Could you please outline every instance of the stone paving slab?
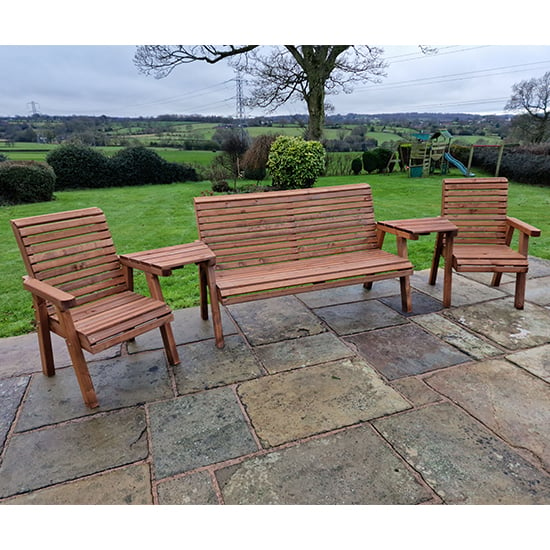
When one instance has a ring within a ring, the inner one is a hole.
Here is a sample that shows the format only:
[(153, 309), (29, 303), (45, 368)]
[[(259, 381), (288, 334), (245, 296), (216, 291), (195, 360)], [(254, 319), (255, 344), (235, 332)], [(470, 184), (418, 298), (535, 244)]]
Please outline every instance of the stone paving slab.
[(93, 414), (98, 412), (133, 406), (147, 402), (170, 398), (174, 396), (171, 385), (164, 353), (159, 350), (92, 363), (88, 363), (89, 369), (100, 404), (99, 408), (90, 409), (84, 404), (73, 367), (56, 370), (56, 376), (48, 377), (40, 373), (33, 375), (28, 393), (16, 426), (17, 432)]
[(439, 314), (427, 314), (416, 316), (412, 320), (416, 323), (434, 335), (476, 359), (481, 359), (492, 356), (501, 355), (502, 351), (498, 348), (492, 345), (453, 322)]
[(537, 376), (550, 383), (550, 344), (521, 351), (506, 356), (507, 359), (527, 370), (536, 376)]
[(405, 465), (368, 425), (351, 429), (246, 460), (240, 464), (220, 469), (216, 473), (225, 504), (255, 505), (264, 504), (302, 505), (403, 504), (418, 504), (432, 499), (431, 492), (418, 482)]
[(157, 480), (257, 451), (257, 446), (245, 420), (234, 393), (229, 386), (173, 399), (165, 402), (155, 403), (149, 406), (154, 472)]
[(529, 279), (537, 277), (550, 276), (550, 260), (537, 257), (529, 255), (529, 266), (528, 277)]
[(178, 394), (182, 395), (202, 390), (231, 384), (260, 376), (264, 373), (259, 362), (243, 340), (240, 335), (233, 335), (224, 337), (225, 345), (222, 350), (215, 346), (212, 340), (197, 342), (178, 347), (181, 363), (174, 367)]
[[(540, 305), (550, 305), (550, 276), (544, 276), (546, 277), (541, 277), (529, 279), (526, 285), (525, 300)], [(500, 285), (503, 290), (513, 295), (515, 292), (515, 283), (508, 283)]]
[(358, 333), (384, 327), (406, 323), (406, 319), (399, 313), (394, 310), (390, 307), (375, 300), (364, 301), (325, 307), (315, 309), (314, 312), (322, 319), (340, 336)]
[(20, 495), (2, 502), (1, 504), (14, 505), (143, 505), (152, 504), (152, 493), (149, 466), (145, 464), (137, 464), (93, 476), (65, 484), (38, 490), (31, 493)]
[(209, 472), (198, 472), (181, 477), (160, 482), (157, 487), (158, 497), (158, 503), (161, 505), (214, 505), (219, 504), (218, 498)]
[[(37, 372), (42, 372), (40, 355), (37, 334), (33, 332), (25, 335), (6, 338), (0, 338), (0, 378), (4, 378), (26, 374), (31, 374)], [(56, 368), (60, 368), (72, 365), (65, 341), (65, 340), (52, 333), (52, 347)], [(120, 355), (122, 346), (118, 345), (94, 355), (84, 351), (84, 355), (87, 361), (92, 361), (112, 358)]]
[(284, 443), (353, 424), (409, 408), (408, 402), (389, 386), (385, 384), (374, 370), (361, 360), (344, 359), (333, 363), (303, 368), (274, 375), (242, 383), (238, 388), (238, 393), (245, 407), (254, 428), (264, 447), (272, 447)]
[(443, 307), (442, 302), (430, 296), (413, 290), (411, 293), (412, 307), (412, 312), (402, 312), (401, 296), (397, 295), (381, 298), (380, 302), (384, 303), (405, 317), (413, 317), (422, 314), (426, 314), (440, 311)]
[(405, 325), (386, 328), (357, 335), (346, 337), (346, 341), (352, 343), (357, 349), (359, 354), (364, 357), (366, 361), (389, 380), (394, 380), (398, 378), (425, 373), (437, 369), (465, 362), (471, 360), (468, 356), (411, 323)]
[(315, 308), (353, 302), (380, 298), (387, 296), (391, 296), (399, 293), (399, 279), (393, 280), (386, 280), (375, 282), (370, 290), (365, 289), (362, 284), (345, 286), (322, 290), (302, 293), (296, 296), (310, 308)]
[(529, 303), (525, 304), (524, 310), (518, 310), (513, 306), (514, 299), (511, 297), (489, 302), (449, 309), (444, 311), (445, 316), (475, 332), (479, 333), (500, 345), (510, 350), (515, 350), (538, 346), (550, 342), (550, 310)]
[(414, 377), (408, 377), (395, 380), (391, 383), (391, 386), (398, 391), (416, 407), (419, 407), (424, 405), (440, 401), (444, 398), (428, 386), (421, 379)]
[(18, 377), (9, 379), (0, 379), (0, 453), (6, 438), (14, 419), (21, 400), (29, 382), (29, 377)]
[(90, 418), (81, 421), (58, 425), (54, 427), (17, 434), (12, 437), (0, 467), (0, 498), (41, 488), (142, 460), (148, 456), (145, 415), (141, 408), (133, 408)]
[[(507, 296), (507, 293), (495, 287), (491, 287), (476, 281), (469, 277), (453, 272), (452, 281), (452, 306), (460, 306), (477, 303)], [(439, 300), (442, 300), (443, 294), (443, 270), (439, 268), (436, 285), (431, 286), (428, 282), (429, 276), (429, 270), (418, 271), (414, 273), (410, 280), (411, 284), (414, 288)]]
[(494, 359), (458, 367), (434, 374), (426, 378), (428, 384), (460, 405), (513, 446), (530, 450), (550, 471), (550, 385), (506, 361)]
[[(213, 327), (211, 319), (207, 320), (202, 320), (200, 314), (200, 307), (192, 307), (173, 311), (174, 319), (172, 323), (172, 328), (176, 344), (180, 345), (203, 340), (214, 338)], [(134, 342), (127, 343), (129, 353), (138, 353), (145, 350), (160, 349), (164, 348), (161, 335), (159, 330), (153, 330), (137, 337)], [(234, 324), (222, 306), (221, 313), (224, 335), (236, 334), (237, 330)]]
[(464, 412), (449, 403), (440, 403), (394, 416), (373, 421), (374, 425), (407, 462), (416, 470), (421, 473), (423, 478), (447, 504), (548, 504), (550, 500), (550, 477), (539, 470)]
[(257, 346), (255, 351), (267, 371), (272, 374), (283, 371), (337, 360), (353, 356), (354, 352), (337, 338), (334, 334), (327, 332), (319, 334), (292, 340)]
[(248, 341), (254, 346), (295, 338), (299, 338), (316, 334), (326, 331), (326, 329), (315, 315), (294, 296), (283, 296), (228, 306), (229, 311), (247, 337)]

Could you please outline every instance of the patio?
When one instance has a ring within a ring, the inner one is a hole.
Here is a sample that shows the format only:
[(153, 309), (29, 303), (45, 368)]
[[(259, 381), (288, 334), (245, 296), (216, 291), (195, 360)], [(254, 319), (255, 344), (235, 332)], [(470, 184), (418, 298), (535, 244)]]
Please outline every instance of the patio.
[(428, 271), (416, 272), (412, 278), (414, 314), (401, 314), (398, 281), (378, 282), (368, 292), (360, 285), (230, 306), (223, 311), (226, 345), (223, 351), (215, 348), (211, 323), (202, 321), (197, 307), (176, 311), (173, 327), (182, 364), (168, 367), (157, 330), (132, 343), (94, 356), (89, 365), (101, 406), (93, 411), (85, 408), (63, 341), (55, 340), (57, 375), (50, 379), (41, 374), (36, 334), (0, 339), (0, 504), (550, 504), (550, 261), (531, 257), (525, 310), (513, 309), (513, 277), (505, 276), (499, 289), (488, 287), (489, 275), (453, 276), (453, 308), (442, 309), (442, 274), (436, 287), (427, 285)]

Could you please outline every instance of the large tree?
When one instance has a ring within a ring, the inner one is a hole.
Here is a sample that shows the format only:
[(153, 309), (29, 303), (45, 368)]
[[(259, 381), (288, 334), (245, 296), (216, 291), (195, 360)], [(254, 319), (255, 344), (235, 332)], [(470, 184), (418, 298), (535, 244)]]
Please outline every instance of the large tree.
[(523, 81), (513, 85), (512, 90), (512, 95), (505, 107), (506, 110), (517, 111), (523, 111), (523, 115), (519, 117), (514, 126), (519, 130), (521, 130), (527, 139), (535, 143), (540, 143), (550, 138), (550, 72), (546, 72), (542, 77)]
[(227, 46), (138, 46), (134, 59), (136, 65), (143, 74), (152, 74), (157, 78), (162, 78), (170, 74), (174, 68), (180, 65), (197, 61), (202, 61), (213, 64), (226, 59), (237, 69), (250, 75), (252, 83), (252, 94), (248, 104), (273, 111), (288, 101), (299, 99), (306, 102), (309, 117), (307, 132), (307, 139), (321, 140), (325, 119), (326, 95), (351, 92), (354, 82), (377, 81), (383, 76), (386, 65), (381, 56), (384, 51), (377, 47), (344, 45), (298, 46), (291, 45), (267, 47), (253, 45)]

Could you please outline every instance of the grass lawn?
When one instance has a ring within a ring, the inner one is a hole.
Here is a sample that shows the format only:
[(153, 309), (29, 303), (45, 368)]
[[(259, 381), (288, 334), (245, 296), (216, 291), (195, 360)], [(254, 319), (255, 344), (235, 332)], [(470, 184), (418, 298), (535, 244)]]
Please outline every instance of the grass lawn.
[[(27, 333), (33, 329), (33, 316), (30, 294), (22, 289), (21, 277), (26, 273), (9, 223), (9, 219), (95, 206), (102, 208), (106, 215), (119, 253), (126, 253), (194, 241), (197, 237), (192, 198), (211, 188), (209, 182), (57, 192), (56, 201), (0, 208), (0, 256), (2, 263), (0, 282), (0, 338)], [(365, 182), (372, 185), (377, 220), (434, 216), (439, 214), (441, 195), (441, 175), (424, 178), (409, 178), (403, 173), (386, 175), (352, 176), (319, 178), (318, 186)], [(550, 260), (550, 188), (531, 186), (511, 183), (509, 213), (542, 229), (542, 236), (530, 240), (530, 254)], [(161, 280), (166, 299), (172, 308), (191, 307), (199, 304), (196, 266), (188, 266)], [(433, 235), (409, 242), (410, 257), (416, 269), (425, 269), (430, 265), (434, 239)], [(136, 274), (136, 289), (141, 292), (148, 292), (143, 276)], [(395, 253), (395, 240), (390, 236), (386, 238), (385, 249)]]

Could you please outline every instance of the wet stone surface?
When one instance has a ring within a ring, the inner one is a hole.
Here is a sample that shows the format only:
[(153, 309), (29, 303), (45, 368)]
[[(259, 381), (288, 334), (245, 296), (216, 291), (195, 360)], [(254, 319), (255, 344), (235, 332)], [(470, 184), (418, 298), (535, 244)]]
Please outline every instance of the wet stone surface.
[(234, 394), (231, 388), (219, 388), (154, 404), (149, 407), (151, 428), (152, 450), (155, 478), (159, 479), (192, 470), (199, 467), (219, 462), (257, 451), (257, 447), (243, 416)]
[(84, 404), (76, 376), (72, 367), (57, 370), (55, 376), (47, 377), (40, 373), (33, 375), (28, 393), (16, 426), (16, 431), (21, 431), (118, 408), (132, 406), (150, 401), (171, 398), (173, 394), (170, 383), (165, 356), (162, 351), (152, 351), (133, 356), (129, 356), (91, 363), (88, 366), (101, 407), (91, 410)]
[(326, 307), (315, 309), (315, 313), (322, 319), (339, 335), (348, 335), (384, 327), (407, 323), (406, 319), (396, 311), (376, 300), (365, 301)]
[(111, 413), (53, 427), (14, 435), (10, 442), (0, 468), (0, 498), (73, 479), (144, 459), (148, 455), (146, 428), (144, 412), (140, 407)]
[(253, 346), (295, 338), (299, 338), (321, 333), (326, 330), (318, 318), (314, 315), (295, 296), (286, 296), (232, 305), (229, 307), (231, 314), (240, 326), (249, 341)]
[(148, 464), (138, 464), (115, 470), (65, 484), (39, 490), (4, 501), (3, 504), (16, 505), (142, 505), (152, 504), (151, 484)]
[(322, 504), (326, 505), (347, 504), (416, 504), (431, 500), (432, 494), (416, 480), (405, 465), (375, 433), (370, 426), (363, 426), (312, 440), (262, 456), (249, 459), (239, 464), (219, 470), (216, 475), (226, 504)]
[(26, 389), (30, 377), (17, 377), (8, 379), (0, 379), (0, 452), (1, 452), (4, 442), (14, 419), (20, 402)]
[(421, 473), (427, 484), (448, 504), (548, 504), (550, 497), (550, 477), (537, 469), (471, 417), (449, 403), (440, 403), (389, 418), (374, 420), (374, 425), (381, 433), (412, 466)]
[(224, 337), (225, 345), (223, 349), (217, 349), (212, 340), (208, 340), (180, 346), (178, 350), (180, 357), (181, 363), (174, 368), (178, 393), (182, 395), (188, 393), (230, 384), (257, 377), (263, 374), (260, 364), (240, 336), (234, 335)]
[(546, 345), (517, 352), (506, 356), (508, 360), (522, 367), (537, 376), (550, 383), (550, 344), (546, 344)]
[(348, 337), (345, 339), (356, 346), (358, 351), (365, 359), (371, 365), (388, 379), (393, 380), (403, 377), (425, 373), (433, 370), (469, 361), (469, 357), (454, 348), (431, 335), (412, 323), (401, 326), (392, 327)]
[(446, 371), (442, 371), (426, 378), (428, 384), (460, 405), (513, 446), (528, 449), (550, 470), (550, 385), (507, 361), (494, 359), (462, 366)]
[(519, 310), (514, 307), (512, 297), (504, 299), (446, 310), (443, 314), (456, 322), (486, 337), (509, 350), (514, 350), (542, 345), (550, 342), (550, 310), (529, 303), (525, 304), (524, 310)]
[(344, 344), (334, 334), (326, 332), (316, 335), (306, 337), (295, 340), (291, 340), (258, 346), (254, 350), (269, 373), (276, 373), (281, 371), (333, 361), (354, 355), (353, 351)]
[(213, 487), (211, 476), (208, 472), (200, 472), (159, 483), (157, 487), (158, 497), (158, 501), (160, 505), (214, 505), (219, 503), (216, 493)]
[(254, 428), (264, 447), (274, 446), (301, 438), (346, 426), (411, 407), (398, 393), (386, 384), (381, 379), (367, 364), (359, 360), (344, 359), (336, 362), (289, 371), (243, 383), (238, 388), (238, 393), (245, 407)]

